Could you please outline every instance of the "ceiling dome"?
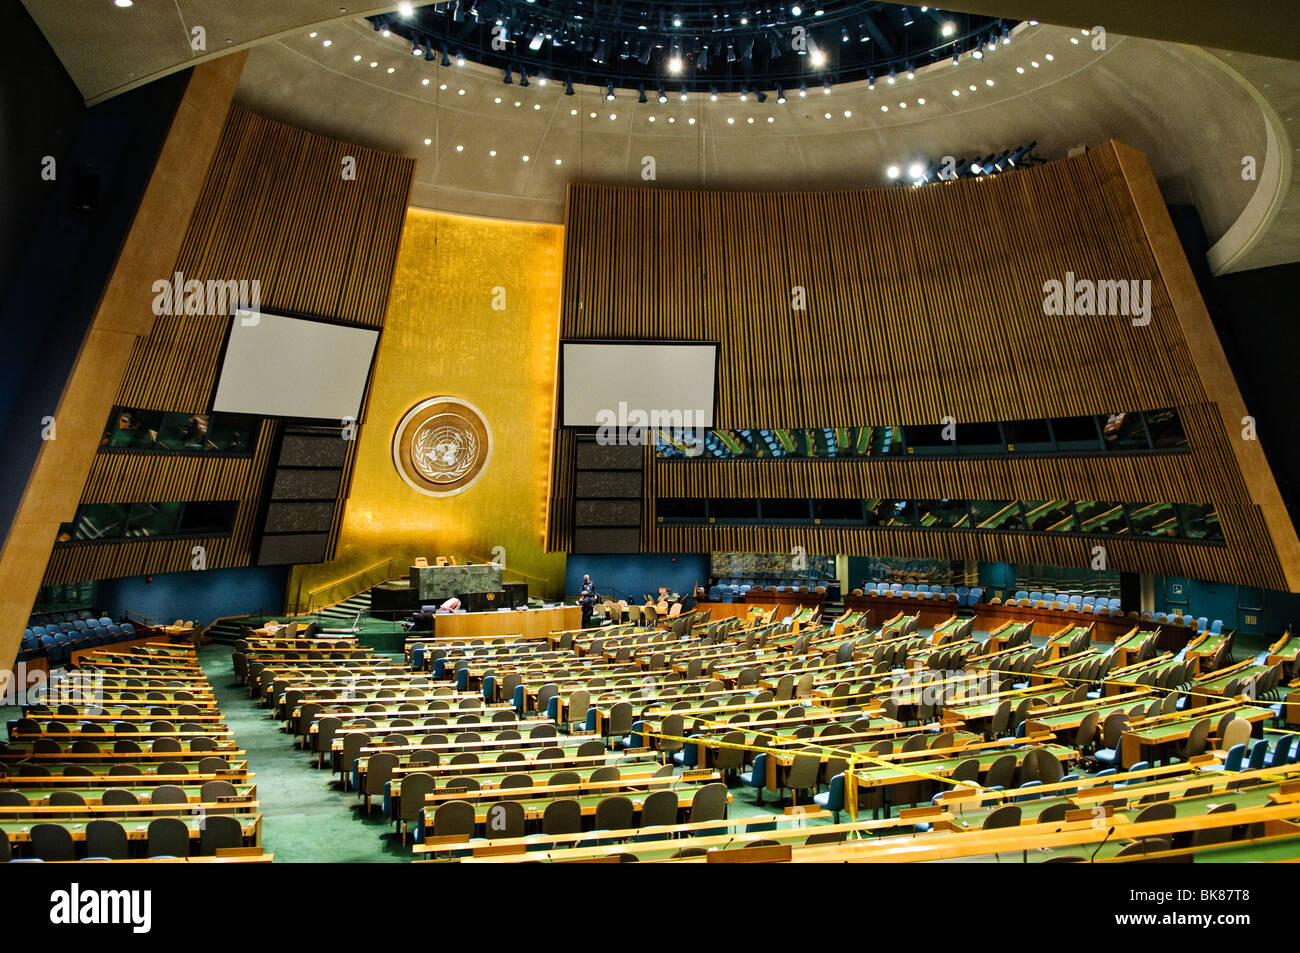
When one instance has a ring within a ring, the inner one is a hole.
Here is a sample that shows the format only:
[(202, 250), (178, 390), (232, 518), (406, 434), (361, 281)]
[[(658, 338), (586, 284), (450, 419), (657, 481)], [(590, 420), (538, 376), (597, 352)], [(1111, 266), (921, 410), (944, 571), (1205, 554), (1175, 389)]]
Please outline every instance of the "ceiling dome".
[(941, 11), (930, 7), (838, 0), (807, 3), (704, 3), (699, 0), (646, 0), (622, 4), (588, 0), (452, 0), (370, 17), (375, 30), (409, 39), (413, 55), (449, 62), (468, 60), (501, 70), (505, 81), (525, 85), (537, 78), (576, 84), (638, 89), (664, 100), (671, 93), (694, 91), (763, 93), (907, 73), (938, 61), (982, 56), (1008, 38), (1017, 21)]

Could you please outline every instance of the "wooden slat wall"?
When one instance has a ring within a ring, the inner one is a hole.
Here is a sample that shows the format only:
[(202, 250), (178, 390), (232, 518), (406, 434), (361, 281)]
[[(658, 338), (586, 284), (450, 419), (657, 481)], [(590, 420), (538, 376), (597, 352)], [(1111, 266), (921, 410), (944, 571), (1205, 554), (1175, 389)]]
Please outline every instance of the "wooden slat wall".
[[(819, 552), (856, 552), (1086, 565), (1092, 541), (935, 532), (657, 525), (652, 517), (655, 497), (867, 497), (1210, 502), (1219, 508), (1228, 546), (1120, 540), (1106, 544), (1112, 567), (1284, 588), (1282, 570), (1231, 453), (1218, 409), (1208, 402), (1116, 155), (1110, 146), (1013, 174), (927, 186), (855, 192), (772, 194), (632, 190), (586, 185), (571, 186), (567, 215), (562, 337), (707, 340), (721, 342), (716, 424), (725, 428), (938, 424), (946, 415), (968, 423), (1178, 407), (1192, 446), (1191, 454), (1149, 457), (838, 461), (647, 461), (642, 548), (647, 551), (780, 550), (815, 539)], [(1151, 280), (1152, 322), (1136, 328), (1128, 316), (1046, 316), (1042, 283), (1070, 271), (1078, 278)], [(563, 550), (572, 538), (560, 500), (553, 500), (548, 547)], [(792, 287), (806, 290), (807, 311), (792, 309)], [(556, 471), (572, 464), (557, 452)]]
[[(259, 280), (262, 309), (320, 316), (367, 327), (383, 327), (415, 160), (314, 135), (233, 107), (173, 268), (189, 280)], [(201, 542), (207, 547), (209, 568), (249, 565), (257, 513), (278, 425), (268, 422), (262, 428), (252, 458), (230, 459), (158, 455), (98, 454), (88, 477), (81, 502), (110, 502), (235, 499), (241, 503), (233, 535), (222, 540), (133, 541), (57, 547), (47, 569), (45, 584), (190, 568), (190, 547)], [(228, 316), (158, 315), (149, 335), (138, 340), (115, 400), (119, 405), (189, 413), (206, 413), (214, 390)], [(356, 443), (350, 447), (328, 551), (335, 546)], [(355, 158), (355, 179), (343, 179), (344, 157)]]

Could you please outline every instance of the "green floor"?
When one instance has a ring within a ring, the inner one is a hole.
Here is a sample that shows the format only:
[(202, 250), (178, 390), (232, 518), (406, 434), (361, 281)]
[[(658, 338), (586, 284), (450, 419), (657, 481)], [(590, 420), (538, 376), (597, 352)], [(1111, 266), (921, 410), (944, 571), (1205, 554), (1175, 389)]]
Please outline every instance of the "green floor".
[[(229, 646), (211, 645), (201, 649), (198, 657), (215, 691), (221, 709), (241, 748), (246, 749), (249, 768), (254, 773), (263, 819), (264, 848), (275, 855), (276, 862), (401, 862), (412, 858), (409, 846), (404, 848), (377, 801), (368, 820), (355, 793), (340, 791), (336, 778), (324, 770), (316, 770), (312, 757), (292, 747), (290, 739), (262, 708), (249, 699), (243, 687), (233, 685)], [(767, 791), (764, 808), (755, 806), (753, 789), (732, 787), (733, 802), (729, 814), (734, 817), (750, 817), (782, 812), (772, 806), (772, 794)], [(827, 821), (809, 821), (810, 826)]]

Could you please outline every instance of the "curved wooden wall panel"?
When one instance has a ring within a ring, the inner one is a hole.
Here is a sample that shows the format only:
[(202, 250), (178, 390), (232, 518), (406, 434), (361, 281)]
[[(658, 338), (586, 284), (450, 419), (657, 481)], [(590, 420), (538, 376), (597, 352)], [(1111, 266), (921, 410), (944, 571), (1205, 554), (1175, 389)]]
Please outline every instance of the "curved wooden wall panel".
[[(909, 425), (1009, 420), (1178, 408), (1191, 451), (1175, 455), (813, 461), (661, 461), (646, 453), (641, 547), (645, 551), (780, 550), (797, 542), (831, 553), (855, 552), (1086, 565), (1091, 545), (1106, 544), (1111, 567), (1286, 588), (1288, 578), (1226, 432), (1222, 407), (1209, 395), (1184, 330), (1188, 306), (1181, 278), (1168, 288), (1152, 241), (1169, 254), (1162, 225), (1135, 196), (1155, 187), (1124, 147), (1112, 142), (1076, 157), (990, 178), (860, 192), (768, 194), (639, 190), (572, 185), (568, 201), (561, 335), (568, 338), (720, 341), (716, 426), (733, 429)], [(1227, 545), (929, 531), (657, 524), (653, 510), (656, 497), (855, 497), (1213, 502), (1221, 514)], [(1044, 282), (1080, 279), (1150, 281), (1150, 323), (1135, 327), (1132, 315), (1066, 316), (1044, 314)], [(572, 545), (571, 515), (557, 477), (547, 544), (557, 550)], [(806, 296), (806, 311), (793, 308), (796, 287)], [(573, 464), (557, 453), (556, 476)]]
[[(232, 106), (173, 268), (187, 280), (258, 281), (263, 310), (306, 314), (369, 327), (383, 327), (415, 160), (318, 136)], [(192, 545), (204, 544), (209, 568), (252, 565), (255, 526), (279, 423), (264, 421), (252, 457), (225, 459), (182, 455), (97, 453), (82, 494), (82, 503), (187, 500), (235, 500), (240, 503), (232, 535), (216, 539), (128, 540), (56, 547), (46, 572), (45, 584), (190, 568)], [(116, 395), (117, 405), (186, 413), (206, 413), (210, 406), (229, 315), (162, 315), (154, 317), (151, 333), (138, 339)], [(348, 485), (345, 479), (332, 524), (328, 552), (335, 546)], [(344, 473), (350, 478), (356, 441), (350, 442)], [(345, 159), (354, 164), (355, 178), (345, 178)]]

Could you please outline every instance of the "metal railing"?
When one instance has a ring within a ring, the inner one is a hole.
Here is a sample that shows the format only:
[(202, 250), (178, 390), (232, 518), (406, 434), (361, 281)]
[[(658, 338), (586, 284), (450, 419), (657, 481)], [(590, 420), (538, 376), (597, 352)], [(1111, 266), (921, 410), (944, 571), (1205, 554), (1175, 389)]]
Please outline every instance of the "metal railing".
[(300, 596), (288, 609), (290, 614), (299, 616), (315, 614), (322, 609), (344, 601), (396, 577), (394, 573), (394, 560), (389, 558), (327, 585), (318, 587), (308, 592), (305, 601)]

